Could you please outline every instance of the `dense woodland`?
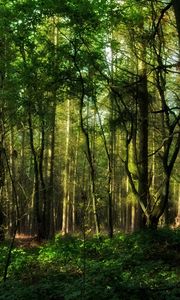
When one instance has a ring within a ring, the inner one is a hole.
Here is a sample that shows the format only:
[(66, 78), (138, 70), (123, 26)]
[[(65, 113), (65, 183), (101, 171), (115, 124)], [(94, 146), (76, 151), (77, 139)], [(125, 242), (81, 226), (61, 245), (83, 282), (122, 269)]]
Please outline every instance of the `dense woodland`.
[(119, 300), (176, 300), (180, 299), (180, 164), (180, 17), (180, 0), (0, 0), (0, 300)]
[(37, 235), (39, 239), (53, 237), (56, 232), (70, 233), (84, 230), (97, 233), (108, 232), (111, 238), (115, 230), (132, 231), (145, 227), (154, 227), (166, 225), (178, 226), (180, 221), (180, 180), (179, 173), (180, 159), (178, 155), (180, 144), (179, 51), (180, 21), (180, 13), (179, 1), (143, 1), (89, 0), (71, 1), (1, 0), (0, 5), (0, 195), (0, 216), (1, 240), (8, 234), (12, 234), (16, 229), (18, 233)]

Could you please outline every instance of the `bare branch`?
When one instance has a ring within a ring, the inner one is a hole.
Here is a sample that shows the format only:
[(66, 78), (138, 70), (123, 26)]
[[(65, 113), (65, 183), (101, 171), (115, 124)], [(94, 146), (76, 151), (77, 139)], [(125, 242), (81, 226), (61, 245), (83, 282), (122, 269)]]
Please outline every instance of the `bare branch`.
[(173, 3), (173, 1), (172, 1), (168, 4), (167, 5), (167, 6), (162, 9), (161, 13), (156, 26), (155, 29), (153, 36), (153, 39), (155, 37), (158, 31), (158, 30), (160, 23), (164, 16), (167, 11), (172, 7)]

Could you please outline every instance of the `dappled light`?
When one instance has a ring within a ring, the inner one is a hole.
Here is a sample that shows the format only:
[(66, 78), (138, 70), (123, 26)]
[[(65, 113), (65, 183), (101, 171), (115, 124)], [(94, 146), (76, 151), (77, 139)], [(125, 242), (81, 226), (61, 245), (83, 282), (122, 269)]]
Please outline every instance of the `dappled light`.
[(151, 300), (176, 300), (180, 299), (180, 158), (180, 1), (174, 0), (24, 0), (0, 0), (0, 300)]

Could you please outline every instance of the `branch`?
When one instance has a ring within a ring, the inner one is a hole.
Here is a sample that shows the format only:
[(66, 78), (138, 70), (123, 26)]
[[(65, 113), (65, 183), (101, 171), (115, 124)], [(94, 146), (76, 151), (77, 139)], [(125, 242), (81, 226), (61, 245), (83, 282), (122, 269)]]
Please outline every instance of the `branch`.
[(175, 149), (172, 155), (171, 161), (169, 163), (168, 168), (170, 172), (172, 171), (173, 167), (179, 152), (180, 148), (180, 133), (179, 133), (177, 141), (175, 147)]
[(166, 12), (170, 9), (173, 4), (173, 1), (171, 1), (166, 7), (162, 9), (161, 13), (156, 26), (155, 29), (153, 36), (154, 39), (158, 31), (158, 26), (159, 28), (160, 23), (164, 16)]

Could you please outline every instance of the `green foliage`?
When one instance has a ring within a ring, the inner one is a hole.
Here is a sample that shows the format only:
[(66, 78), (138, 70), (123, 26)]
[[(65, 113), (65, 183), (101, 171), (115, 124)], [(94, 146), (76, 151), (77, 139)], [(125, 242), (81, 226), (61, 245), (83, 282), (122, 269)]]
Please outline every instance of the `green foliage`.
[[(158, 299), (174, 300), (179, 299), (180, 292), (179, 279), (180, 271), (178, 267), (180, 260), (178, 250), (180, 246), (180, 230), (173, 231), (166, 229), (155, 232), (151, 231), (140, 232), (129, 235), (118, 234), (112, 239), (103, 236), (99, 238), (95, 237), (87, 237), (85, 242), (79, 237), (74, 237), (70, 236), (64, 237), (57, 235), (54, 241), (50, 242), (39, 248), (31, 249), (15, 248), (12, 253), (12, 258), (6, 285), (1, 282), (0, 291), (0, 300), (33, 299), (64, 299), (68, 300), (73, 299), (132, 299), (136, 300), (143, 299)], [(1, 274), (3, 271), (3, 263), (8, 249), (2, 245), (0, 258), (1, 262)]]

